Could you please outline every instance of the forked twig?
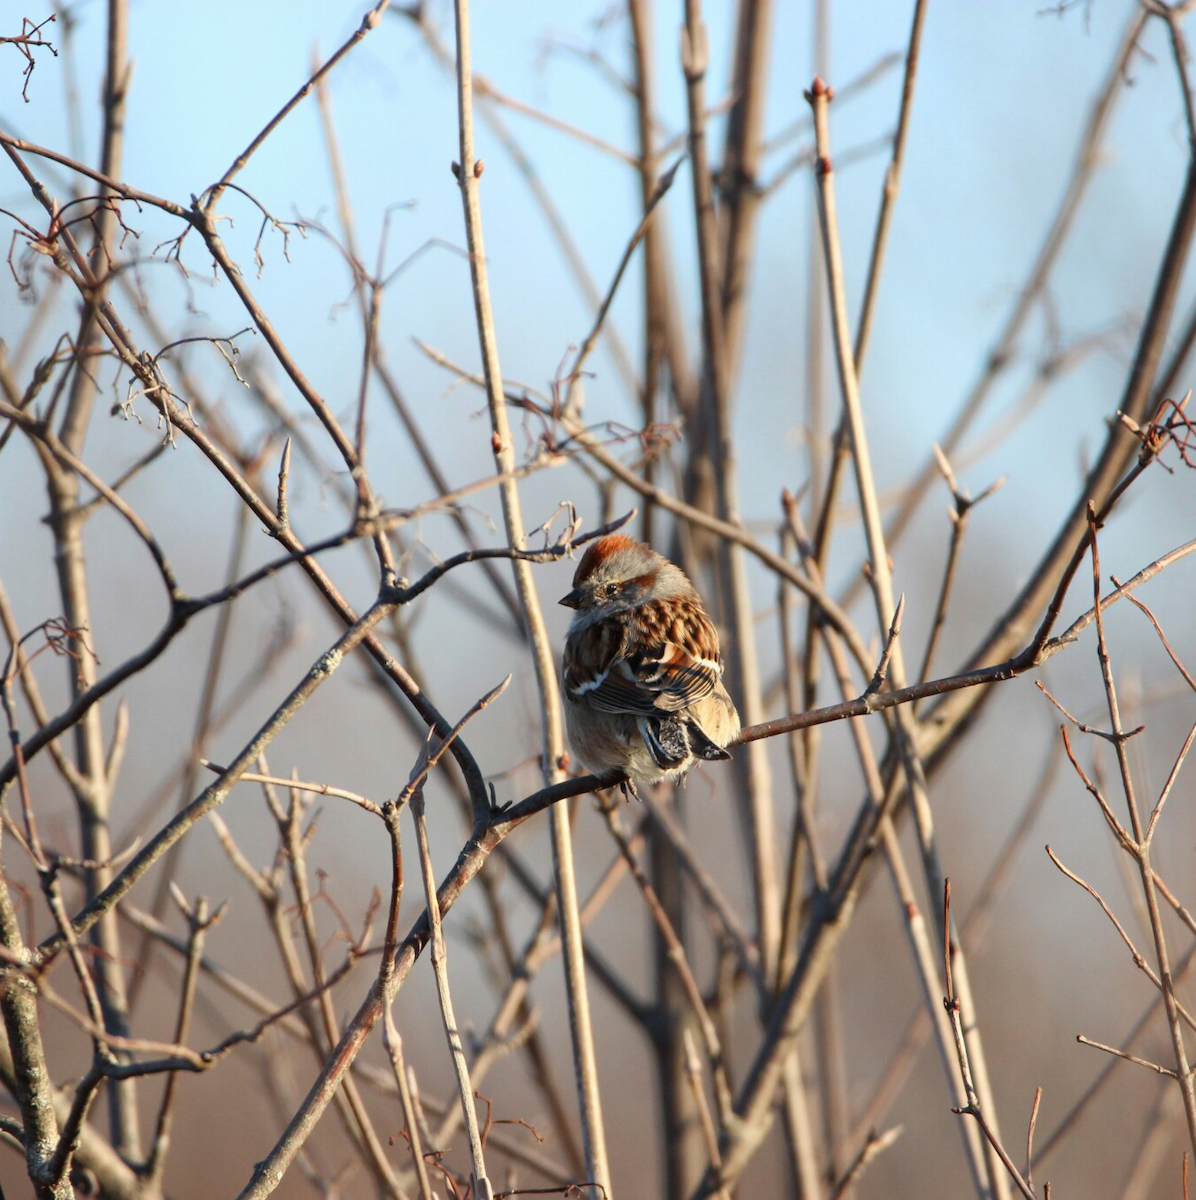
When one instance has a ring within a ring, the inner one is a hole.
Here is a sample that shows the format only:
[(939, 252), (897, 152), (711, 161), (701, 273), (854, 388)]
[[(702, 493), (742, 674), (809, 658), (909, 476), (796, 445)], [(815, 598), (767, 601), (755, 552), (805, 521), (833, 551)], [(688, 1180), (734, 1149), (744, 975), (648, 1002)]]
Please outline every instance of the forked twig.
[(952, 1108), (955, 1113), (972, 1117), (977, 1123), (1018, 1189), (1029, 1200), (1036, 1200), (1035, 1193), (1016, 1167), (994, 1132), (981, 1108), (972, 1078), (967, 1045), (964, 1037), (960, 1004), (954, 990), (952, 971), (952, 950), (950, 916), (951, 889), (949, 877), (944, 884), (943, 950), (946, 991), (944, 1001), (954, 1032), (960, 1071), (968, 1098), (967, 1106)]

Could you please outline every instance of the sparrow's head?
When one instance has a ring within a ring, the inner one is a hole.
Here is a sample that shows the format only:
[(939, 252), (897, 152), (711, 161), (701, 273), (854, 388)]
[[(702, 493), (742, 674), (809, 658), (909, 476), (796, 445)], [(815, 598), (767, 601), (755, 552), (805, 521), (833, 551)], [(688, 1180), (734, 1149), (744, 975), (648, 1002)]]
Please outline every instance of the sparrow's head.
[(693, 589), (685, 575), (673, 564), (644, 544), (626, 536), (610, 535), (596, 540), (584, 554), (574, 576), (572, 590), (558, 602), (578, 611), (575, 621), (584, 620), (587, 624), (652, 601), (692, 595)]

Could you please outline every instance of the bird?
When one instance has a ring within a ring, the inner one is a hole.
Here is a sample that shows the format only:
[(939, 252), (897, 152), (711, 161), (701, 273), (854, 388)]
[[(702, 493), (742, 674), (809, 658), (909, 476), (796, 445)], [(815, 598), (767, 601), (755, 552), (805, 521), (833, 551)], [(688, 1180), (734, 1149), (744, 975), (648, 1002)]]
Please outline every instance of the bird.
[(637, 784), (652, 785), (665, 780), (681, 781), (696, 762), (730, 759), (726, 748), (740, 731), (740, 717), (722, 681), (723, 668), (717, 632), (693, 584), (681, 569), (643, 543), (623, 535), (607, 535), (595, 541), (585, 552), (575, 572), (572, 589), (558, 602), (576, 611), (565, 639), (562, 673), (566, 727), (572, 749), (587, 767), (600, 774), (615, 770), (627, 776), (633, 794)]

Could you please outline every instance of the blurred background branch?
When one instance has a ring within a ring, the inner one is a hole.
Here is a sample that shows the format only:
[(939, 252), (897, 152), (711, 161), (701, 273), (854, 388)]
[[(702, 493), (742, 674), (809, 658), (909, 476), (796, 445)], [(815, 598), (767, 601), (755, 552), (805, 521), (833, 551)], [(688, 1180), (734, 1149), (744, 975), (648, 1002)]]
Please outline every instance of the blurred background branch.
[[(1151, 1195), (1177, 1190), (1195, 1138), (1188, 752), (1196, 736), (1192, 626), (1190, 353), (1196, 336), (1196, 166), (1185, 4), (1056, 5), (1048, 14), (961, 6), (729, 3), (474, 6), (437, 2), (185, 8), (55, 0), (0, 27), (0, 513), (0, 701), (10, 748), (0, 765), (0, 1184), (8, 1195), (156, 1200), (166, 1195), (732, 1197)], [(626, 808), (614, 777), (587, 775), (564, 741), (557, 671), (575, 550), (614, 528), (647, 540), (695, 579), (716, 621), (743, 730), (728, 766), (706, 764)], [(1033, 1095), (1025, 1161), (1014, 1150)]]

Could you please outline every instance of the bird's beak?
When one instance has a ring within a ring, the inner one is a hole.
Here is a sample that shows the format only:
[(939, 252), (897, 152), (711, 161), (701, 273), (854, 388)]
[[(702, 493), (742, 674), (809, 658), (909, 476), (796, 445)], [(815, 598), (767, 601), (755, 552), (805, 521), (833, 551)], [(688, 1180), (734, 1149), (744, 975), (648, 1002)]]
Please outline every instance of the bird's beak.
[(558, 604), (574, 609), (579, 609), (581, 606), (581, 596), (580, 589), (575, 588), (559, 600)]

